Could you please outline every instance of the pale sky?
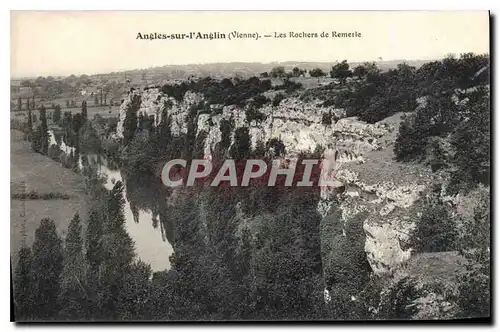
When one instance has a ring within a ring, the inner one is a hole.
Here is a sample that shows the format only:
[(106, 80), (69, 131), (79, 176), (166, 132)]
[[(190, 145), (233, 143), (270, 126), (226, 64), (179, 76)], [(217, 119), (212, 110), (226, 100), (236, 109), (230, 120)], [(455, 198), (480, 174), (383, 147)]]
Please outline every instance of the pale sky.
[[(175, 64), (226, 62), (255, 62), (294, 61), (333, 62), (337, 60), (364, 61), (405, 59), (411, 60), (440, 58), (450, 53), (458, 54), (466, 52), (489, 53), (489, 15), (487, 11), (450, 11), (334, 12), (330, 11), (286, 12), (192, 12), (140, 11), (12, 11), (11, 16), (11, 77), (105, 73), (130, 69), (136, 69)], [(198, 31), (202, 33), (217, 32), (228, 34), (232, 31), (265, 34), (297, 32), (360, 32), (362, 37), (352, 38), (277, 39), (273, 38), (229, 40), (136, 40), (137, 33), (182, 33)]]

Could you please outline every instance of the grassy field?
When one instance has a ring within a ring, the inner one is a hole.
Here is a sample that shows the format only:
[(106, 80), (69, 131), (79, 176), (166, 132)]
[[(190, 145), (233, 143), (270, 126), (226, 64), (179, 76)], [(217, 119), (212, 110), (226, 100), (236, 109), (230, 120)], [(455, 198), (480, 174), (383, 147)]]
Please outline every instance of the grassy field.
[[(49, 218), (55, 221), (59, 234), (64, 237), (70, 221), (74, 214), (78, 212), (83, 219), (87, 212), (83, 177), (68, 169), (64, 168), (58, 163), (45, 156), (34, 152), (28, 142), (22, 140), (22, 133), (11, 129), (11, 194), (34, 191), (39, 194), (54, 193), (61, 193), (69, 195), (70, 199), (27, 200), (11, 199), (11, 256), (15, 265), (17, 258), (17, 253), (22, 243), (22, 229), (26, 229), (26, 245), (32, 245), (34, 238), (35, 230), (39, 226), (41, 218)], [(21, 186), (24, 180), (25, 186)]]
[[(119, 114), (119, 106), (108, 107), (87, 107), (88, 118), (93, 118), (97, 114), (105, 118), (110, 117), (117, 117)], [(26, 111), (22, 111), (20, 112), (10, 112), (11, 119), (16, 119), (22, 121), (26, 121), (27, 116), (28, 112)], [(81, 108), (80, 107), (76, 108), (61, 108), (61, 114), (64, 114), (64, 112), (69, 111), (74, 114), (81, 112)], [(31, 113), (36, 115), (38, 120), (39, 115), (39, 111), (37, 110)], [(51, 114), (54, 110), (50, 109), (46, 111)], [(50, 118), (49, 120), (48, 120), (50, 125)]]

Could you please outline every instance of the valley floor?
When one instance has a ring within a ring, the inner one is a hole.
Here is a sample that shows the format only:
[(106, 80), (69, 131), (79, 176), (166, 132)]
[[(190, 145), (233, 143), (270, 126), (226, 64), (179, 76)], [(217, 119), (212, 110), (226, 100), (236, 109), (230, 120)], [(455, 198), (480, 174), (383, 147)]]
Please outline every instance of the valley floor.
[(26, 245), (31, 246), (33, 242), (36, 229), (39, 225), (42, 218), (49, 218), (54, 220), (60, 235), (64, 238), (70, 221), (75, 213), (79, 213), (81, 217), (86, 216), (86, 206), (84, 182), (83, 177), (69, 169), (62, 167), (60, 163), (52, 160), (48, 157), (33, 151), (29, 142), (23, 140), (23, 133), (16, 130), (11, 130), (11, 183), (11, 196), (33, 192), (42, 195), (51, 193), (69, 195), (69, 199), (29, 199), (23, 200), (18, 198), (11, 198), (11, 251), (12, 263), (15, 264), (17, 253), (22, 245), (24, 228)]

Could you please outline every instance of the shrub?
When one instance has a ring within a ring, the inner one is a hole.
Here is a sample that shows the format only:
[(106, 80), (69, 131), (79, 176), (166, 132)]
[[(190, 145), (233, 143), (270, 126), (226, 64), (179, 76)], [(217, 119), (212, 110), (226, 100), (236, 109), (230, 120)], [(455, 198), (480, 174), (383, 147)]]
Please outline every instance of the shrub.
[(432, 195), (424, 204), (422, 215), (416, 221), (416, 228), (411, 232), (410, 239), (410, 244), (416, 251), (423, 252), (434, 252), (451, 251), (457, 249), (457, 242), (458, 232), (455, 223), (451, 217), (447, 207), (439, 199), (436, 195)]
[(382, 319), (411, 319), (413, 315), (417, 313), (418, 308), (414, 303), (415, 300), (419, 298), (422, 294), (421, 290), (418, 287), (416, 281), (407, 276), (398, 281), (398, 282), (390, 286), (386, 291), (382, 292), (379, 310), (377, 316)]

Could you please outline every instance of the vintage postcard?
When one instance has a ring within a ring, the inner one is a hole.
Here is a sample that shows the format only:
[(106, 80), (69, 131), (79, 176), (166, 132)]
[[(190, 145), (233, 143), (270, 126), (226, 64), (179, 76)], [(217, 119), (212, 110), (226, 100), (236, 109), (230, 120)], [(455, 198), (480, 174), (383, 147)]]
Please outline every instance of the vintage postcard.
[(165, 321), (261, 321), (490, 320), (490, 193), (491, 131), (490, 88), (490, 15), (488, 11), (259, 11), (11, 11), (10, 153), (11, 215), (10, 227), (13, 306), (16, 322)]

